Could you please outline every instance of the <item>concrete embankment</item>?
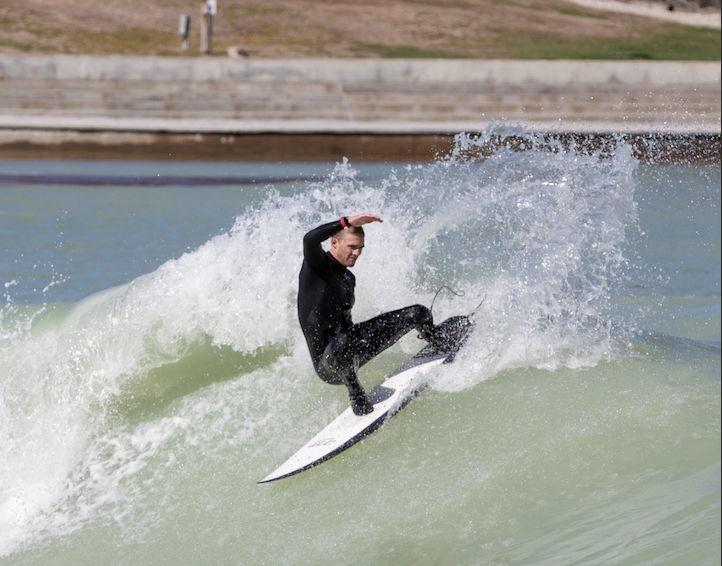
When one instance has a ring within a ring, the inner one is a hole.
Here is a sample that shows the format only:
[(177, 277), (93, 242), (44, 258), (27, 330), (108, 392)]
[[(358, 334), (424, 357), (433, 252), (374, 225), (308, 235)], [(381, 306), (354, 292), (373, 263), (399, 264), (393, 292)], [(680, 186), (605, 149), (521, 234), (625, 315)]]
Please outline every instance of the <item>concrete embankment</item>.
[(495, 120), (558, 136), (625, 134), (649, 146), (649, 140), (685, 139), (688, 144), (705, 146), (719, 157), (720, 117), (720, 64), (699, 62), (601, 61), (371, 60), (267, 60), (192, 58), (157, 58), (66, 56), (0, 57), (0, 156), (93, 156), (115, 158), (314, 159), (366, 158), (371, 159), (426, 158), (449, 147), (456, 132), (479, 132)]

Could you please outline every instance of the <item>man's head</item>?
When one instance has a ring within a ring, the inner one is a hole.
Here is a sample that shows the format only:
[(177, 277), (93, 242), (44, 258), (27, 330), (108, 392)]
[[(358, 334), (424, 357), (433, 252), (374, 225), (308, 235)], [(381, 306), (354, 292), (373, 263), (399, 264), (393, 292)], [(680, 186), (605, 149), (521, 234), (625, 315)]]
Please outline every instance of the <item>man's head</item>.
[(331, 240), (331, 253), (342, 266), (347, 267), (352, 267), (354, 266), (364, 247), (364, 231), (362, 227), (357, 227), (351, 226), (334, 235)]

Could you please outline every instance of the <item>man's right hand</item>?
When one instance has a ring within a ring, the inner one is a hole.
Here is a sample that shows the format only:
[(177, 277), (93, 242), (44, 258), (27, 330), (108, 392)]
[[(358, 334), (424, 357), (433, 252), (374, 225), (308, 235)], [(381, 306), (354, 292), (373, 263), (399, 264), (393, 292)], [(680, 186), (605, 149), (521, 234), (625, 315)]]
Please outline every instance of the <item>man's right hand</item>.
[(356, 216), (348, 217), (349, 224), (355, 227), (359, 227), (369, 223), (376, 222), (384, 222), (378, 215), (365, 213)]

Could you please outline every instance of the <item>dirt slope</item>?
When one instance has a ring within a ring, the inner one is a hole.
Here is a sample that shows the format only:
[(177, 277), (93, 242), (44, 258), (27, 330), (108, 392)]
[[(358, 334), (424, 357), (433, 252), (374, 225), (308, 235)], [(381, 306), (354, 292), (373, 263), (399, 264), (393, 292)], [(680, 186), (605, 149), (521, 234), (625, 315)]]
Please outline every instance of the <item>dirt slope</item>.
[[(363, 0), (218, 0), (219, 12), (215, 22), (214, 53), (224, 57), (229, 46), (240, 46), (252, 57), (268, 58), (333, 57), (367, 57), (576, 58), (719, 59), (719, 31), (697, 28), (689, 29), (638, 14), (618, 13), (563, 0)], [(197, 54), (199, 43), (199, 0), (9, 0), (2, 0), (0, 7), (0, 54), (36, 53), (171, 55)], [(178, 19), (183, 12), (192, 15), (191, 50), (182, 53), (177, 33)]]

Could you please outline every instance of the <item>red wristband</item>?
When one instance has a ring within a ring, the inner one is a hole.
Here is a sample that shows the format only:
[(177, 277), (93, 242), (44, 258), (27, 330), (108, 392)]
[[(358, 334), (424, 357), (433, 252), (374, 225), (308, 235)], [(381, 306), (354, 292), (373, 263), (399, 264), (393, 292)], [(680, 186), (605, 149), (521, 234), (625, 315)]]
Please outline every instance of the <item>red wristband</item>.
[(348, 228), (350, 225), (348, 221), (347, 217), (342, 217), (340, 220), (340, 222), (343, 228)]

